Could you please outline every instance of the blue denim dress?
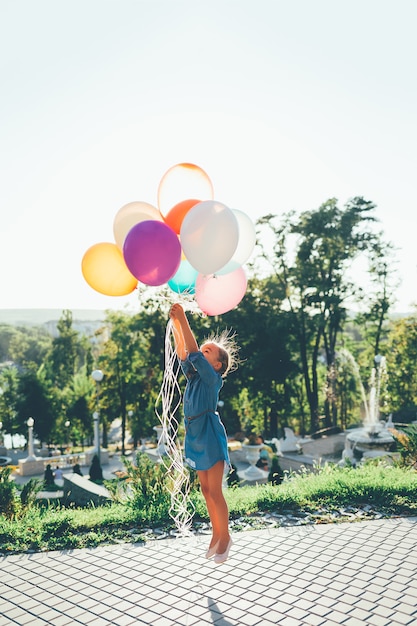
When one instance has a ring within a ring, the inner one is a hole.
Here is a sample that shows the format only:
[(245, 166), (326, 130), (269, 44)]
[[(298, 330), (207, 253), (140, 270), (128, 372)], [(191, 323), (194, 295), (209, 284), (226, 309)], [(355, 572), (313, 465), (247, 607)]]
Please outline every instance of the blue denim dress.
[(202, 353), (200, 351), (189, 354), (185, 360), (180, 363), (187, 380), (184, 396), (185, 451), (185, 462), (195, 470), (207, 470), (222, 460), (230, 467), (230, 462), (227, 445), (227, 437), (225, 428), (216, 410), (220, 391), (223, 385), (223, 380), (206, 359)]

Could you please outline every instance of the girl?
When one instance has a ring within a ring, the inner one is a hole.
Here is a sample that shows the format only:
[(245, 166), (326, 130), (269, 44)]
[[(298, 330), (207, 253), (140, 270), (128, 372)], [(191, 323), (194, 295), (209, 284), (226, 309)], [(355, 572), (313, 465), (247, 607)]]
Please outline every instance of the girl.
[(185, 462), (197, 471), (212, 526), (212, 538), (205, 558), (214, 557), (214, 561), (218, 564), (227, 560), (232, 543), (229, 531), (228, 508), (222, 490), (222, 482), (225, 466), (230, 464), (228, 452), (226, 431), (216, 411), (220, 390), (223, 385), (223, 378), (232, 367), (236, 350), (233, 341), (225, 335), (214, 341), (206, 342), (199, 348), (183, 308), (180, 304), (174, 304), (170, 311), (170, 317), (173, 323), (175, 348), (187, 381), (184, 397), (185, 453)]

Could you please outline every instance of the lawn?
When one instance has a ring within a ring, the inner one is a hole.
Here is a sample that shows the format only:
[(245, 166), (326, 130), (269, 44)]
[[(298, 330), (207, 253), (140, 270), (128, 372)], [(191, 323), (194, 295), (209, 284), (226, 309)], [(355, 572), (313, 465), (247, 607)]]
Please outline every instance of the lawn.
[[(114, 496), (112, 503), (102, 507), (70, 508), (37, 500), (27, 493), (23, 501), (13, 484), (5, 480), (4, 469), (0, 478), (0, 554), (5, 555), (21, 552), (71, 549), (89, 547), (120, 542), (135, 542), (148, 541), (157, 536), (177, 530), (170, 516), (170, 479), (163, 467), (148, 462), (146, 455), (141, 456), (137, 467), (128, 462), (124, 479), (107, 484)], [(327, 523), (341, 521), (356, 521), (375, 516), (394, 516), (417, 515), (417, 472), (412, 469), (372, 462), (355, 468), (324, 465), (315, 472), (287, 475), (280, 485), (269, 484), (229, 488), (225, 490), (230, 515), (231, 531), (236, 532), (243, 528), (260, 528), (267, 520), (270, 527), (272, 519), (278, 525), (292, 519), (297, 523)], [(204, 499), (194, 481), (188, 504), (193, 512), (193, 529), (197, 532), (209, 524)], [(8, 497), (13, 499), (13, 505), (6, 506)]]

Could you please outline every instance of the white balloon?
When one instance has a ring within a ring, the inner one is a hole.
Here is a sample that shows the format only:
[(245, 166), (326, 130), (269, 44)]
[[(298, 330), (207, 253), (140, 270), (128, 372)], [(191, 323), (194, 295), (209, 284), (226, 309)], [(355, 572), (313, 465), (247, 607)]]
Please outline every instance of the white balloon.
[(148, 203), (140, 201), (135, 201), (127, 204), (120, 208), (114, 219), (113, 226), (113, 232), (116, 244), (122, 251), (125, 238), (132, 227), (141, 222), (147, 220), (164, 221), (158, 209), (152, 205)]
[(237, 219), (239, 230), (239, 238), (237, 248), (229, 262), (219, 270), (216, 273), (220, 275), (232, 272), (243, 265), (248, 260), (254, 249), (256, 241), (256, 232), (254, 224), (248, 215), (241, 211), (236, 209), (231, 209)]
[(204, 275), (213, 274), (227, 263), (233, 255), (238, 245), (239, 231), (238, 222), (232, 210), (222, 203), (215, 201), (205, 201), (197, 204), (186, 214), (181, 227), (180, 238), (183, 251), (190, 264), (200, 273)]

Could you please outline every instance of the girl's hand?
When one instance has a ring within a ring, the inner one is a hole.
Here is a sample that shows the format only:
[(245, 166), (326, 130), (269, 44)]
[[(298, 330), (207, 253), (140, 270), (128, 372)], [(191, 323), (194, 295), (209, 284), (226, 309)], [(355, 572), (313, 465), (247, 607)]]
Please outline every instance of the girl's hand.
[(189, 324), (187, 317), (181, 304), (177, 303), (171, 307), (169, 315), (174, 325), (174, 336), (178, 356), (183, 360), (186, 358), (186, 353), (198, 352), (198, 345)]
[(179, 319), (184, 316), (184, 311), (182, 305), (178, 303), (176, 303), (171, 307), (169, 315), (172, 320), (174, 321)]

